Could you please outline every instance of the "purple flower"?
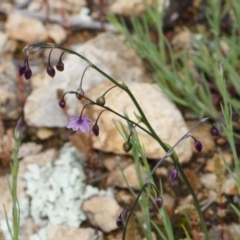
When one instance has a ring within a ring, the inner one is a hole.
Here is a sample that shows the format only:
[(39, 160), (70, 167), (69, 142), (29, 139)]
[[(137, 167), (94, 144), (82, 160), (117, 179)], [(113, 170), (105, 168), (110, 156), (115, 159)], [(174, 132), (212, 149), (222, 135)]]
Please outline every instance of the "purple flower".
[(82, 117), (77, 116), (73, 116), (69, 122), (68, 123), (66, 127), (70, 129), (71, 127), (74, 131), (78, 131), (79, 130), (83, 132), (84, 133), (90, 132), (88, 131), (90, 130), (89, 125), (93, 122), (85, 116), (80, 116)]

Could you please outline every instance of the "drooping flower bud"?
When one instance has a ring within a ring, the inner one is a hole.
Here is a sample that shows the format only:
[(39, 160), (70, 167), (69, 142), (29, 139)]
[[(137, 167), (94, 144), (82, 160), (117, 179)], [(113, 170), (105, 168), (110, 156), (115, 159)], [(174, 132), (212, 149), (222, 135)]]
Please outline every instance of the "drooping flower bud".
[(25, 62), (21, 64), (20, 64), (18, 68), (18, 72), (21, 77), (25, 72), (26, 68)]
[(129, 142), (125, 142), (123, 145), (123, 149), (126, 153), (130, 151), (132, 148), (132, 144)]
[(94, 124), (92, 128), (92, 131), (96, 137), (97, 136), (99, 135), (99, 128), (97, 124)]
[(116, 220), (116, 224), (118, 227), (122, 227), (123, 225), (123, 221), (121, 215), (119, 215)]
[(83, 89), (79, 87), (77, 90), (75, 95), (77, 99), (81, 100), (83, 98), (84, 94), (84, 93)]
[(170, 175), (170, 179), (172, 182), (177, 178), (178, 174), (178, 170), (175, 168), (171, 170)]
[(96, 103), (100, 105), (100, 106), (104, 106), (105, 104), (105, 98), (106, 97), (102, 96), (98, 98), (97, 97)]
[(14, 136), (16, 140), (21, 140), (22, 133), (25, 125), (22, 116), (18, 121), (16, 127), (15, 126)]
[(63, 108), (66, 106), (66, 102), (63, 100), (62, 99), (59, 103), (59, 105), (62, 109)]
[(210, 131), (211, 135), (214, 137), (218, 137), (219, 135), (219, 130), (215, 127), (213, 126)]
[(31, 78), (32, 74), (32, 72), (30, 68), (28, 67), (26, 67), (24, 74), (25, 79), (27, 80)]
[(53, 78), (55, 75), (55, 70), (52, 66), (48, 66), (47, 68), (47, 72), (49, 76)]
[(155, 203), (159, 210), (160, 209), (161, 209), (163, 205), (163, 199), (159, 196), (155, 199)]
[(56, 66), (56, 69), (61, 72), (64, 70), (64, 65), (62, 61), (62, 57), (64, 53), (65, 52), (63, 52), (60, 57), (59, 61)]
[(56, 69), (61, 72), (64, 71), (64, 64), (62, 62), (58, 62), (56, 66)]
[(195, 140), (194, 144), (195, 148), (198, 152), (201, 152), (202, 150), (202, 146), (201, 142), (200, 142), (196, 140)]

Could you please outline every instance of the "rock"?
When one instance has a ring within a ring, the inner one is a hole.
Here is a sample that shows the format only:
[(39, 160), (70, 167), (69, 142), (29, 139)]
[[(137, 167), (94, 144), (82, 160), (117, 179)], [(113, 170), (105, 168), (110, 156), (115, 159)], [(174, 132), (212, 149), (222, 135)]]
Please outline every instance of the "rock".
[[(205, 154), (215, 150), (215, 144), (214, 139), (210, 133), (210, 126), (206, 123), (202, 123), (204, 124), (201, 124), (190, 134), (194, 137), (199, 141), (202, 143), (202, 149), (201, 153), (203, 153)], [(197, 123), (195, 122), (187, 122), (187, 126), (190, 128)], [(194, 147), (194, 142), (192, 138), (192, 147), (194, 152), (197, 153), (198, 153)]]
[(21, 158), (25, 157), (29, 155), (33, 155), (39, 153), (42, 149), (42, 145), (38, 144), (37, 144), (34, 142), (30, 142), (26, 143), (22, 143), (19, 150), (18, 157)]
[[(76, 114), (76, 109), (79, 104), (81, 105), (74, 95), (68, 96), (66, 98), (67, 105), (64, 111), (60, 109), (58, 103), (60, 99), (57, 98), (57, 89), (61, 89), (64, 91), (73, 90), (77, 90), (81, 76), (87, 65), (85, 62), (76, 56), (68, 55), (64, 60), (65, 70), (60, 73), (56, 71), (55, 79), (52, 80), (46, 73), (45, 75), (48, 84), (33, 90), (31, 94), (27, 99), (24, 109), (25, 119), (28, 125), (38, 127), (65, 127), (67, 122), (65, 111), (69, 116)], [(81, 45), (76, 46), (74, 50), (86, 57), (102, 70), (106, 72), (111, 76), (117, 79), (123, 79), (127, 82), (134, 81), (145, 81), (147, 78), (145, 74), (143, 65), (139, 57), (135, 54), (133, 50), (128, 47), (118, 39), (118, 37), (110, 33), (105, 33), (97, 35), (97, 37)], [(106, 78), (96, 71), (96, 70), (89, 68), (84, 77), (83, 86), (83, 90), (86, 91), (106, 79)], [(46, 82), (46, 80), (38, 79), (43, 82)]]
[[(131, 164), (121, 170), (119, 168), (115, 170), (110, 173), (107, 179), (107, 185), (110, 186), (117, 186), (123, 188), (128, 188), (128, 185), (132, 188), (136, 190), (139, 190), (140, 188), (138, 179), (134, 163)], [(142, 176), (143, 180), (146, 180), (147, 176), (143, 173), (145, 171), (142, 171)], [(123, 173), (127, 181), (127, 184), (123, 176)]]
[[(184, 120), (180, 112), (176, 107), (162, 92), (157, 85), (146, 83), (127, 83), (128, 88), (130, 89), (140, 105), (153, 128), (161, 139), (165, 142), (171, 145), (175, 144), (179, 138), (183, 136), (188, 130)], [(126, 121), (121, 119), (108, 111), (105, 111), (98, 121), (99, 129), (100, 127), (100, 133), (98, 137), (93, 136), (92, 139), (94, 148), (109, 152), (113, 152), (117, 154), (125, 154), (122, 147), (124, 140), (114, 125), (113, 120), (117, 123), (120, 122), (126, 127)], [(106, 94), (106, 106), (110, 107), (121, 114), (125, 111), (127, 112), (130, 119), (137, 121), (134, 112), (138, 113), (131, 100), (125, 92), (117, 88), (114, 88)], [(148, 158), (159, 158), (164, 156), (165, 152), (154, 139), (140, 129), (136, 129), (141, 143), (144, 147)], [(192, 139), (188, 138), (181, 142), (176, 148), (181, 163), (185, 163), (190, 160), (192, 153)], [(109, 88), (114, 85), (106, 81), (86, 92), (87, 96), (94, 100), (103, 94)], [(91, 106), (85, 110), (90, 119), (94, 121), (102, 110), (96, 106)], [(142, 123), (141, 126), (146, 128)]]
[(206, 164), (204, 168), (205, 171), (213, 173), (215, 171), (215, 167), (216, 163), (215, 161), (220, 161), (220, 163), (223, 167), (225, 170), (224, 163), (224, 159), (229, 166), (232, 164), (232, 154), (230, 153), (224, 152), (222, 153), (223, 157), (223, 159), (221, 155), (217, 154), (214, 155), (212, 159), (207, 160)]
[(116, 224), (116, 219), (120, 214), (122, 211), (121, 207), (119, 206), (114, 198), (107, 196), (95, 196), (93, 197), (84, 201), (82, 206), (82, 210), (84, 211), (92, 225), (98, 227), (105, 232), (109, 232), (114, 230), (118, 228)]
[(41, 21), (40, 21), (36, 19), (24, 16), (16, 12), (13, 12), (8, 15), (8, 18), (5, 24), (5, 29), (6, 33), (9, 37), (10, 38), (17, 40), (23, 41), (27, 43), (35, 43), (44, 42), (46, 41), (48, 36), (47, 31)]
[[(123, 15), (127, 17), (130, 17), (134, 12), (134, 16), (139, 16), (145, 9), (144, 2), (141, 0), (130, 0), (132, 1), (126, 0), (115, 0), (109, 7), (109, 11), (114, 14)], [(159, 9), (163, 8), (164, 1), (162, 0), (157, 0)], [(145, 1), (151, 6), (152, 6), (154, 1), (150, 0)]]
[[(47, 228), (47, 239), (50, 240), (69, 240), (67, 239), (75, 240), (94, 240), (96, 237), (94, 233), (95, 233), (95, 230), (91, 228), (81, 228), (79, 229), (70, 227), (56, 226), (52, 226)], [(98, 231), (98, 236), (97, 240), (101, 240), (103, 239), (103, 235), (101, 231)]]
[(211, 173), (206, 173), (208, 174), (203, 174), (200, 178), (200, 182), (202, 183), (204, 187), (208, 189), (217, 190), (217, 188), (216, 175), (215, 175)]
[(67, 36), (65, 29), (61, 26), (57, 24), (47, 24), (46, 27), (48, 34), (48, 35), (56, 44), (60, 44), (65, 41), (65, 40)]
[(36, 154), (37, 153), (30, 154), (30, 153), (21, 160), (20, 169), (21, 171), (21, 166), (24, 166), (24, 171), (26, 170), (26, 166), (29, 164), (37, 164), (40, 166), (42, 166), (53, 163), (56, 160), (57, 156), (58, 153), (56, 149), (52, 148), (51, 148)]
[(121, 204), (129, 205), (133, 204), (133, 203), (135, 200), (134, 196), (128, 191), (124, 190), (119, 190), (116, 192), (115, 199)]
[(39, 139), (44, 140), (45, 140), (53, 136), (54, 134), (53, 130), (46, 128), (40, 128), (39, 130), (38, 128), (37, 134), (36, 134)]
[(128, 156), (123, 156), (111, 154), (105, 156), (103, 160), (103, 164), (105, 168), (109, 171), (111, 171), (119, 169), (119, 167), (124, 168), (129, 165), (132, 161), (132, 158)]
[(233, 178), (229, 178), (225, 180), (223, 185), (222, 188), (222, 192), (227, 195), (238, 195), (238, 188), (236, 182)]

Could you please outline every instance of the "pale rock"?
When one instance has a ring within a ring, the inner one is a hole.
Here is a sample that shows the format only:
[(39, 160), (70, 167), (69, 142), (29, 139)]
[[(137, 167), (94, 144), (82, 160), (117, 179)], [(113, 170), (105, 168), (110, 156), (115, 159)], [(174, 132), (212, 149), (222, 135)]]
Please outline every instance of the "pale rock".
[(8, 15), (8, 18), (5, 24), (5, 28), (6, 34), (11, 38), (16, 40), (20, 40), (29, 43), (43, 42), (46, 41), (48, 36), (47, 31), (41, 21), (40, 21), (36, 19), (24, 16), (19, 13), (15, 12), (13, 12)]
[(116, 219), (120, 214), (122, 212), (122, 208), (118, 205), (116, 201), (113, 197), (105, 196), (101, 195), (103, 196), (95, 196), (83, 202), (82, 209), (85, 213), (86, 214), (88, 219), (93, 226), (97, 226), (98, 227), (105, 232), (109, 232), (114, 230), (118, 228), (116, 224)]
[(167, 177), (169, 175), (169, 171), (164, 167), (158, 167), (155, 172), (155, 175), (158, 177), (164, 177), (162, 176)]
[(115, 200), (116, 198), (117, 202), (122, 203), (128, 205), (134, 204), (133, 203), (135, 200), (134, 196), (128, 191), (126, 190), (120, 190), (118, 191), (117, 191), (115, 195)]
[(50, 164), (56, 160), (58, 153), (58, 152), (55, 148), (51, 148), (44, 151), (43, 152), (30, 154), (26, 156), (21, 160), (20, 167), (20, 169), (22, 165), (23, 167), (23, 173), (26, 169), (26, 166), (29, 164), (38, 164), (39, 166), (43, 166), (50, 163)]
[(206, 164), (204, 168), (205, 171), (210, 172), (214, 172), (215, 170), (215, 166), (214, 159), (216, 162), (216, 157), (219, 162), (220, 160), (220, 163), (223, 167), (225, 170), (224, 163), (225, 165), (224, 161), (230, 166), (232, 163), (232, 154), (227, 152), (223, 152), (221, 155), (217, 154), (214, 155), (214, 157), (208, 160), (207, 160)]
[(66, 40), (67, 34), (65, 30), (61, 25), (55, 24), (47, 24), (46, 27), (48, 34), (48, 35), (56, 44), (60, 44)]
[[(47, 228), (47, 239), (50, 240), (70, 240), (68, 239), (75, 240), (92, 240), (96, 238), (95, 234), (95, 230), (91, 228), (81, 228), (79, 229), (70, 227), (56, 226), (51, 226)], [(97, 240), (101, 240), (103, 239), (103, 235), (101, 231), (98, 231), (98, 236)]]
[[(109, 10), (110, 12), (114, 14), (123, 15), (129, 17), (134, 13), (135, 16), (137, 16), (141, 14), (145, 9), (144, 2), (141, 0), (116, 0), (110, 5)], [(162, 10), (164, 3), (164, 1), (162, 0), (158, 0), (159, 11), (160, 10)], [(147, 3), (151, 6), (152, 6), (154, 1), (152, 0), (147, 0)], [(167, 4), (167, 1), (166, 2)]]
[[(182, 115), (176, 107), (163, 93), (157, 85), (146, 83), (127, 83), (127, 85), (138, 102), (156, 133), (163, 141), (171, 145), (175, 144), (188, 130)], [(125, 154), (122, 147), (124, 140), (114, 125), (114, 120), (121, 130), (119, 122), (120, 122), (126, 127), (127, 125), (126, 120), (123, 120), (109, 111), (105, 111), (98, 121), (98, 125), (100, 129), (100, 133), (98, 137), (93, 136), (92, 139), (94, 148), (109, 152), (113, 152), (117, 154)], [(106, 94), (106, 106), (114, 110), (123, 115), (123, 111), (126, 111), (130, 119), (137, 122), (134, 112), (139, 115), (131, 100), (125, 92), (118, 88), (114, 88)], [(136, 128), (140, 142), (144, 147), (148, 158), (159, 158), (164, 156), (165, 152), (157, 142), (151, 137), (140, 129)], [(181, 163), (185, 163), (189, 161), (192, 155), (192, 139), (189, 138), (182, 141), (175, 149)], [(100, 96), (114, 84), (106, 81), (86, 92), (87, 96), (94, 100)], [(96, 106), (91, 106), (85, 110), (90, 119), (95, 120), (102, 109)], [(142, 127), (146, 128), (145, 124), (141, 124)]]
[[(38, 127), (65, 127), (68, 120), (64, 111), (66, 111), (69, 116), (81, 113), (76, 112), (77, 106), (82, 106), (75, 96), (76, 95), (67, 95), (65, 100), (67, 105), (63, 112), (58, 105), (59, 101), (57, 97), (57, 89), (61, 89), (64, 91), (73, 90), (77, 90), (83, 72), (87, 65), (83, 60), (74, 55), (68, 55), (64, 60), (65, 70), (61, 73), (57, 71), (54, 79), (51, 79), (46, 73), (45, 76), (46, 79), (40, 81), (49, 83), (39, 88), (34, 89), (26, 101), (24, 109), (25, 119), (28, 125)], [(134, 51), (122, 43), (117, 36), (110, 33), (102, 33), (84, 44), (75, 46), (74, 50), (86, 57), (98, 67), (116, 79), (122, 79), (127, 82), (134, 81), (138, 82), (145, 81), (148, 79), (145, 74), (143, 64)], [(83, 89), (85, 91), (107, 79), (95, 70), (96, 69), (89, 68), (84, 76)]]
[[(134, 163), (131, 164), (124, 168), (119, 168), (115, 170), (110, 173), (107, 179), (107, 185), (110, 186), (115, 186), (123, 188), (128, 188), (128, 186), (136, 190), (139, 190), (140, 188), (140, 187), (137, 175), (136, 168)], [(143, 170), (142, 171), (142, 179), (145, 180), (146, 180), (147, 177)], [(124, 173), (125, 179), (123, 176)], [(126, 181), (125, 180), (126, 177)], [(127, 181), (127, 183), (125, 182)]]
[(68, 0), (64, 1), (60, 0), (49, 0), (48, 2), (51, 9), (55, 10), (56, 11), (61, 11), (59, 10), (63, 9), (72, 14), (78, 14), (82, 8), (82, 7), (86, 6), (86, 1), (84, 0)]
[(200, 181), (204, 187), (208, 189), (217, 190), (217, 188), (216, 175), (211, 173), (205, 173), (207, 174), (203, 174), (200, 178)]
[(44, 140), (45, 140), (53, 136), (54, 134), (53, 130), (52, 130), (48, 128), (41, 128), (37, 130), (37, 134), (36, 134), (39, 139)]
[(118, 169), (119, 167), (124, 168), (132, 162), (132, 158), (128, 156), (123, 156), (119, 155), (109, 154), (103, 158), (103, 164), (105, 168), (109, 171), (112, 171)]
[(22, 143), (19, 149), (18, 156), (18, 158), (22, 158), (27, 156), (29, 155), (33, 155), (39, 153), (42, 149), (43, 146), (34, 142), (29, 142), (27, 143)]
[(237, 195), (239, 194), (238, 189), (236, 182), (233, 178), (229, 178), (225, 180), (222, 187), (222, 192), (227, 195)]

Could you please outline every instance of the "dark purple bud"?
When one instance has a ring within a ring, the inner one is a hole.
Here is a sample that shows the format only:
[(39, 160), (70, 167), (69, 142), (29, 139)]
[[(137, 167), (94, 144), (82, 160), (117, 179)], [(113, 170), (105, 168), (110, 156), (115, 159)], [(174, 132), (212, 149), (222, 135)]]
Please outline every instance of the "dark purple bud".
[(56, 69), (61, 72), (64, 70), (64, 64), (63, 63), (59, 61), (56, 66)]
[(159, 196), (155, 199), (155, 203), (159, 210), (160, 209), (161, 209), (163, 205), (163, 199)]
[(132, 148), (132, 144), (128, 142), (125, 142), (123, 145), (123, 149), (126, 153), (130, 151)]
[(217, 128), (213, 126), (210, 131), (212, 136), (214, 137), (218, 137), (219, 136), (219, 132)]
[(94, 124), (92, 128), (92, 131), (96, 137), (97, 136), (99, 135), (99, 128), (97, 124)]
[(19, 65), (18, 70), (19, 75), (21, 76), (25, 73), (26, 67), (25, 63), (23, 63)]
[(49, 76), (53, 78), (55, 75), (55, 70), (52, 66), (48, 66), (47, 68), (47, 72)]
[(202, 146), (201, 142), (200, 142), (196, 140), (195, 140), (194, 144), (195, 148), (198, 152), (201, 152), (202, 150)]
[(26, 67), (24, 74), (25, 79), (27, 79), (27, 80), (31, 78), (32, 74), (32, 72), (30, 68), (28, 67)]
[(62, 99), (59, 103), (59, 105), (62, 109), (63, 108), (66, 106), (66, 102), (63, 100)]
[(118, 227), (122, 227), (123, 223), (121, 215), (119, 215), (116, 220), (116, 224)]
[(177, 178), (178, 174), (178, 170), (175, 168), (171, 170), (170, 175), (170, 180), (173, 181)]

